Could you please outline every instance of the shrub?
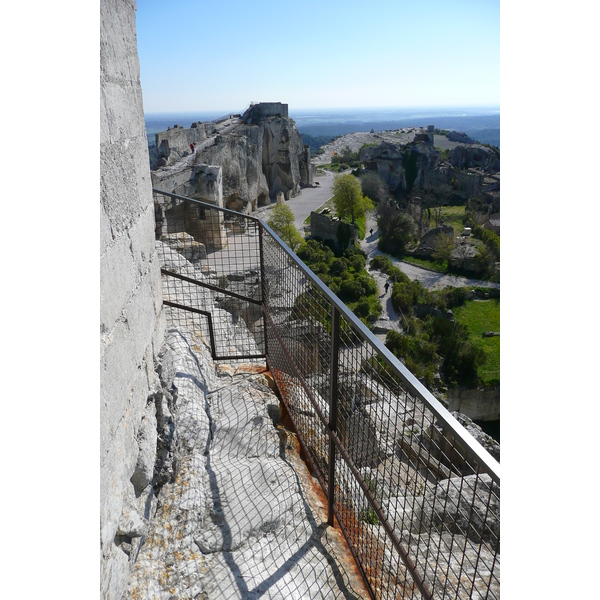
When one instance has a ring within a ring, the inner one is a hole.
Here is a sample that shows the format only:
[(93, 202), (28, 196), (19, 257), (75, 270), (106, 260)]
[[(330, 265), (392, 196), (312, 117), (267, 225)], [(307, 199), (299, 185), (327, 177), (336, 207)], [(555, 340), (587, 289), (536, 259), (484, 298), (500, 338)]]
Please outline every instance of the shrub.
[(348, 264), (346, 260), (342, 258), (336, 259), (332, 261), (330, 270), (333, 275), (339, 275), (348, 269)]
[(406, 280), (394, 283), (392, 289), (392, 304), (395, 309), (399, 310), (403, 313), (411, 313), (413, 305), (420, 304), (427, 304), (430, 300), (430, 293), (417, 281), (412, 281), (403, 274)]
[(451, 383), (458, 384), (473, 385), (477, 383), (477, 369), (485, 363), (486, 356), (484, 351), (478, 346), (470, 341), (467, 328), (459, 323), (455, 323), (443, 318), (434, 318), (427, 321), (431, 334), (431, 338), (436, 344), (439, 353), (443, 358), (443, 369)]
[(307, 240), (297, 251), (298, 257), (310, 266), (314, 263), (321, 262), (328, 264), (334, 257), (334, 253), (330, 248), (323, 244), (322, 244), (315, 240)]
[(467, 290), (466, 288), (447, 287), (442, 290), (435, 291), (431, 293), (434, 306), (442, 310), (451, 309), (464, 304), (466, 296)]
[(390, 278), (394, 282), (407, 282), (411, 279), (403, 272), (398, 267), (392, 266), (387, 272)]
[(340, 298), (343, 300), (357, 300), (361, 298), (365, 293), (365, 291), (359, 280), (355, 279), (351, 280), (343, 281), (340, 286)]
[(389, 331), (386, 336), (386, 340), (385, 344), (392, 352), (396, 356), (402, 360), (407, 368), (419, 378), (424, 377), (430, 386), (433, 381), (434, 372), (437, 370), (437, 363), (438, 359), (435, 344), (429, 341), (427, 337), (419, 333), (419, 327), (412, 330), (417, 334), (401, 334), (394, 331)]
[(350, 265), (356, 272), (360, 272), (364, 270), (366, 265), (366, 258), (362, 255), (357, 253), (353, 255), (350, 259)]
[(353, 311), (358, 317), (368, 317), (370, 313), (370, 305), (368, 299), (361, 299)]
[(322, 261), (319, 262), (310, 264), (310, 267), (315, 274), (319, 275), (319, 276), (328, 274), (329, 270), (329, 268), (328, 264)]
[(376, 255), (371, 259), (370, 264), (371, 268), (380, 270), (387, 273), (389, 268), (392, 268), (393, 264), (391, 260), (387, 257), (383, 255)]

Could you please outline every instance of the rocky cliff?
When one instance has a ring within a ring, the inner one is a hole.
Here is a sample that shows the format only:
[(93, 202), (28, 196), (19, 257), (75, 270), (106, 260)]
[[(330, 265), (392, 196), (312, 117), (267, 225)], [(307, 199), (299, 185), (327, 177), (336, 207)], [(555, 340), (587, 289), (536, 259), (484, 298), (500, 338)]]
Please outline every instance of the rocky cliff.
[[(495, 150), (476, 143), (466, 143), (463, 136), (448, 134), (444, 136), (438, 135), (434, 136), (424, 130), (415, 129), (408, 131), (399, 131), (396, 139), (388, 135), (374, 144), (360, 149), (360, 159), (366, 169), (374, 171), (388, 184), (391, 192), (406, 193), (415, 190), (430, 190), (447, 196), (452, 194), (467, 198), (484, 191), (484, 181), (487, 176), (498, 173), (500, 168), (499, 154)], [(449, 154), (444, 155), (441, 148), (445, 148)]]
[(310, 151), (303, 143), (294, 123), (288, 116), (287, 104), (275, 103), (260, 103), (251, 106), (241, 115), (231, 115), (213, 123), (193, 123), (191, 128), (174, 127), (155, 136), (159, 159), (152, 174), (154, 188), (195, 197), (194, 190), (190, 188), (194, 167), (201, 164), (221, 166), (223, 174), (223, 206), (242, 212), (251, 212), (259, 206), (269, 205), (280, 192), (287, 199), (297, 195), (302, 187), (314, 185), (314, 168), (311, 164)]

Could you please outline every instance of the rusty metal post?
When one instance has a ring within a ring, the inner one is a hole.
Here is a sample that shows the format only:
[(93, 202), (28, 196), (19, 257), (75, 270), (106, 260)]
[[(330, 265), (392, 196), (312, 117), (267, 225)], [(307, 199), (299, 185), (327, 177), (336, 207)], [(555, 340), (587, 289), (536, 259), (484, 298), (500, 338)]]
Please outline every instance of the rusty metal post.
[[(330, 431), (335, 433), (337, 429), (338, 380), (339, 358), (339, 350), (340, 340), (339, 336), (340, 314), (337, 308), (332, 304), (331, 354), (330, 375), (329, 421), (329, 427)], [(335, 475), (335, 445), (332, 437), (330, 435), (329, 442), (329, 464), (328, 487), (328, 524), (333, 527), (334, 524)]]

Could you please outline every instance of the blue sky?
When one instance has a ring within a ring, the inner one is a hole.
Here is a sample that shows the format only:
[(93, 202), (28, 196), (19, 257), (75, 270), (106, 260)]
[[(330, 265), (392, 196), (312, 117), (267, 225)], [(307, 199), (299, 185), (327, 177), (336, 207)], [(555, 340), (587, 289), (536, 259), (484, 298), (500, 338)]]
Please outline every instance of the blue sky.
[(219, 111), (242, 110), (252, 101), (281, 101), (289, 104), (291, 111), (306, 108), (344, 108), (435, 106), (500, 106), (500, 0), (400, 0), (344, 1), (288, 0), (284, 1), (196, 0), (137, 0), (137, 34), (145, 112)]

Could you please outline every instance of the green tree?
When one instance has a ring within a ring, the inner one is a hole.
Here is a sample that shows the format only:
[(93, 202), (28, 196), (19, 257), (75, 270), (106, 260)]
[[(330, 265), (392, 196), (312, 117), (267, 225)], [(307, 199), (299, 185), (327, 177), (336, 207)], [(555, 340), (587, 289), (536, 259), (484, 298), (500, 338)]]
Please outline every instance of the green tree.
[(389, 194), (389, 190), (387, 185), (383, 179), (378, 174), (373, 171), (366, 171), (360, 178), (360, 182), (363, 194), (377, 203), (381, 203), (388, 199)]
[(435, 239), (433, 243), (434, 249), (432, 253), (432, 257), (436, 260), (442, 261), (449, 261), (451, 257), (454, 246), (454, 240), (452, 236), (443, 234), (439, 234)]
[(286, 204), (277, 204), (272, 210), (267, 223), (284, 242), (295, 252), (304, 241), (302, 236), (294, 224), (295, 219), (292, 211)]
[(380, 238), (378, 244), (379, 249), (394, 256), (402, 256), (405, 251), (406, 244), (416, 236), (417, 232), (417, 226), (411, 216), (406, 213), (400, 211), (396, 206), (384, 204), (379, 206), (378, 215), (378, 225), (380, 232)]
[(360, 183), (357, 178), (350, 174), (344, 174), (335, 177), (333, 185), (333, 199), (336, 210), (340, 219), (350, 218), (352, 224), (355, 224), (355, 220), (374, 208), (371, 200), (363, 195)]

